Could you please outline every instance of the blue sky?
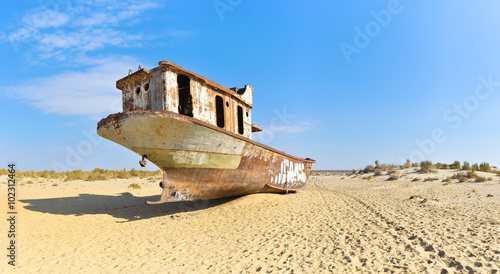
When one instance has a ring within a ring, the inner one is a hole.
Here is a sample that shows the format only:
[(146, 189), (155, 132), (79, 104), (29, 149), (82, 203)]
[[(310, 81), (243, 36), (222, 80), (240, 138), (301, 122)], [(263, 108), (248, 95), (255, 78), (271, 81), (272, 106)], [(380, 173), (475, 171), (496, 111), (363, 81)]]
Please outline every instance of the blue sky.
[[(111, 169), (138, 168), (138, 155), (95, 134), (96, 124), (101, 118), (121, 110), (121, 95), (114, 82), (138, 67), (154, 68), (160, 60), (168, 60), (227, 87), (250, 85), (254, 87), (253, 123), (264, 127), (264, 132), (254, 134), (256, 140), (296, 156), (317, 159), (316, 169), (345, 169), (360, 168), (377, 160), (387, 163), (401, 163), (409, 158), (413, 161), (429, 160), (450, 163), (455, 160), (488, 163), (499, 166), (500, 134), (500, 5), (499, 1), (409, 1), (250, 1), (246, 0), (174, 1), (163, 0), (83, 1), (40, 0), (36, 1), (7, 1), (0, 10), (0, 52), (2, 60), (0, 71), (0, 106), (4, 123), (0, 135), (0, 163), (16, 162), (20, 170), (63, 170), (103, 168)], [(149, 163), (148, 169), (156, 169)]]

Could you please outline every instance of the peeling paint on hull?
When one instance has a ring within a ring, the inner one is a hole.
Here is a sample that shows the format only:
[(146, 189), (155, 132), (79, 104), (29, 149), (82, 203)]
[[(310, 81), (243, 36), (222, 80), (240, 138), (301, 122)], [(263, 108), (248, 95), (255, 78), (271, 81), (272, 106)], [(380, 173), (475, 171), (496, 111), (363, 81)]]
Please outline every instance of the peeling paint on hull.
[(112, 114), (98, 123), (97, 133), (101, 136), (128, 148), (140, 155), (147, 155), (147, 159), (164, 171), (164, 179), (161, 185), (163, 192), (159, 202), (224, 198), (262, 192), (271, 192), (282, 193), (303, 188), (311, 172), (315, 160), (306, 160), (289, 155), (246, 138), (193, 118), (168, 111), (131, 111), (122, 113)]

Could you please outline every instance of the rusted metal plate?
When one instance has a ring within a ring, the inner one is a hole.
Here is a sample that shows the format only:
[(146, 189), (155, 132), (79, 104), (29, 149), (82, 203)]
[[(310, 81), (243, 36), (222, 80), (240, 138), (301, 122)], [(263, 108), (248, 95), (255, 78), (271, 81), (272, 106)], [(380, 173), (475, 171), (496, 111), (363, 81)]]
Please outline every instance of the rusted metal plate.
[(103, 137), (122, 145), (134, 151), (140, 155), (147, 155), (147, 159), (166, 172), (168, 180), (163, 183), (164, 192), (169, 194), (162, 195), (164, 202), (186, 199), (193, 200), (229, 197), (261, 192), (279, 192), (294, 191), (302, 188), (305, 184), (315, 161), (301, 159), (276, 150), (239, 135), (232, 133), (190, 117), (167, 111), (134, 111), (110, 115), (98, 123), (98, 134)]
[(261, 128), (251, 123), (251, 111), (253, 100), (253, 89), (249, 84), (242, 88), (229, 89), (168, 61), (160, 61), (158, 67), (151, 70), (142, 69), (117, 81), (116, 86), (122, 90), (123, 106), (123, 113), (114, 114), (98, 122), (98, 135), (122, 145), (142, 156), (141, 166), (146, 164), (146, 158), (164, 171), (163, 190), (160, 202), (221, 198), (259, 192), (283, 192), (294, 191), (303, 187), (315, 161), (301, 159), (252, 141), (252, 132), (261, 131)]

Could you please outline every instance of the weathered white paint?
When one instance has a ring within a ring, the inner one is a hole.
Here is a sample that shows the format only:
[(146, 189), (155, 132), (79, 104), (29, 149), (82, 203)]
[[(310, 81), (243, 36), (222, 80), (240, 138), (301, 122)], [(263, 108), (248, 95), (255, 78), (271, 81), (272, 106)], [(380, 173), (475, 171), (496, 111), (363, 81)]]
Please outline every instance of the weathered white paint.
[(281, 163), (280, 172), (274, 176), (270, 177), (270, 183), (273, 184), (283, 186), (288, 182), (288, 187), (292, 187), (296, 185), (301, 185), (305, 184), (306, 180), (307, 180), (305, 171), (304, 170), (304, 163), (296, 163), (285, 158)]
[(184, 189), (182, 192), (176, 191), (170, 194), (171, 196), (170, 200), (179, 201), (191, 201), (194, 199), (194, 195), (189, 193), (189, 189)]
[(151, 102), (152, 110), (158, 111), (165, 110), (165, 104), (163, 100), (161, 99), (163, 98), (162, 93), (162, 67), (158, 67), (154, 69), (150, 71), (150, 73), (151, 77), (150, 82)]
[[(219, 95), (224, 98), (225, 129), (234, 133), (238, 134), (237, 107), (241, 106), (243, 110), (243, 118), (244, 132), (242, 136), (252, 139), (251, 120), (251, 110), (253, 98), (253, 89), (250, 85), (246, 85), (243, 92), (237, 93), (238, 89), (233, 93), (214, 86), (213, 82), (204, 80), (189, 72), (184, 71), (172, 66), (160, 66), (142, 74), (136, 74), (134, 78), (128, 79), (129, 83), (121, 84), (123, 103), (123, 111), (146, 110), (152, 110), (159, 111), (166, 110), (178, 113), (179, 98), (177, 78), (179, 74), (187, 75), (190, 80), (190, 92), (192, 99), (193, 113), (193, 117), (204, 122), (216, 125), (216, 119), (215, 96)], [(145, 85), (149, 83), (150, 88), (146, 92)], [(141, 89), (139, 93), (136, 92), (137, 88)], [(225, 106), (228, 102), (229, 107)], [(143, 77), (138, 80), (137, 77)]]
[(164, 74), (163, 75), (164, 79), (163, 80), (163, 84), (162, 88), (164, 93), (163, 95), (163, 99), (165, 103), (166, 107), (165, 110), (171, 111), (177, 113), (178, 113), (178, 93), (177, 88), (178, 90), (177, 77), (177, 73), (169, 69), (166, 69)]

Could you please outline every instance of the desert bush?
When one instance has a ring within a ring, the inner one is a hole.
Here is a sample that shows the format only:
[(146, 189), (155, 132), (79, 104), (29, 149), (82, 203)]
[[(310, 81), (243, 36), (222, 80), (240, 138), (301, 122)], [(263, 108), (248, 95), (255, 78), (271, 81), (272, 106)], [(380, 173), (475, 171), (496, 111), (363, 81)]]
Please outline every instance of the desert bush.
[(435, 181), (440, 179), (436, 177), (427, 177), (429, 178), (425, 178), (424, 182), (429, 181)]
[(420, 181), (420, 178), (413, 178), (412, 181)]
[(449, 177), (446, 178), (441, 181), (444, 182), (450, 182), (451, 180), (451, 178)]
[(474, 180), (477, 182), (485, 182), (487, 179), (484, 177), (477, 175), (475, 175)]
[(459, 161), (454, 161), (453, 163), (449, 165), (450, 169), (461, 169), (461, 165)]
[(130, 173), (125, 170), (127, 169), (124, 169), (116, 172), (116, 177), (121, 179), (125, 179), (130, 178)]
[(398, 172), (394, 169), (390, 169), (388, 172), (389, 175), (395, 174)]
[(57, 183), (53, 183), (52, 186), (58, 186), (58, 184)]
[(51, 178), (51, 173), (49, 171), (45, 170), (41, 171), (40, 171), (36, 173), (36, 175), (37, 177), (46, 178), (46, 179)]
[(135, 183), (133, 183), (129, 185), (128, 188), (139, 189), (141, 189), (141, 186)]
[(382, 170), (380, 169), (375, 169), (374, 174), (374, 175), (379, 176), (383, 174)]
[(369, 173), (374, 171), (375, 170), (373, 166), (372, 165), (368, 165), (364, 168), (363, 173)]
[(85, 179), (85, 181), (94, 181), (107, 180), (108, 178), (109, 177), (105, 174), (102, 174), (91, 172), (89, 173), (88, 173)]
[(132, 168), (129, 173), (130, 173), (130, 176), (135, 177), (141, 177), (141, 171), (139, 170), (135, 170), (137, 169)]
[(474, 165), (473, 163), (472, 170), (473, 171), (478, 171), (479, 170), (479, 166), (476, 162)]
[(1, 168), (0, 171), (0, 175), (8, 175), (9, 173), (7, 169), (3, 168)]
[(432, 172), (433, 166), (431, 161), (421, 161), (420, 165), (421, 169), (417, 172), (422, 173), (428, 173)]
[(387, 180), (389, 181), (398, 180), (399, 178), (400, 177), (394, 174), (390, 176)]
[(375, 162), (376, 167), (375, 165), (375, 168), (380, 169), (379, 161), (377, 159)]
[(36, 178), (37, 176), (36, 172), (34, 171), (22, 171), (24, 172), (19, 172), (17, 173), (18, 177), (20, 175), (24, 177)]
[(458, 179), (459, 182), (468, 182), (469, 178), (465, 175), (459, 174), (457, 174), (456, 179)]
[(410, 168), (411, 166), (410, 160), (408, 158), (405, 163), (406, 164), (403, 164), (402, 168)]
[(28, 184), (33, 184), (35, 183), (31, 180), (29, 180), (25, 183)]
[(491, 168), (489, 164), (489, 163), (484, 162), (479, 165), (479, 170), (485, 172), (491, 172)]
[(434, 164), (434, 167), (438, 169), (449, 169), (449, 166), (446, 164), (442, 164), (444, 163), (436, 162), (438, 163)]
[(419, 164), (417, 163), (412, 163), (411, 166), (414, 167), (419, 167)]
[(462, 166), (462, 169), (467, 170), (471, 170), (471, 167), (469, 162), (465, 161), (464, 162)]
[(81, 170), (75, 170), (73, 171), (68, 171), (66, 172), (66, 176), (64, 180), (67, 181), (78, 180), (82, 180), (86, 177), (83, 171)]

